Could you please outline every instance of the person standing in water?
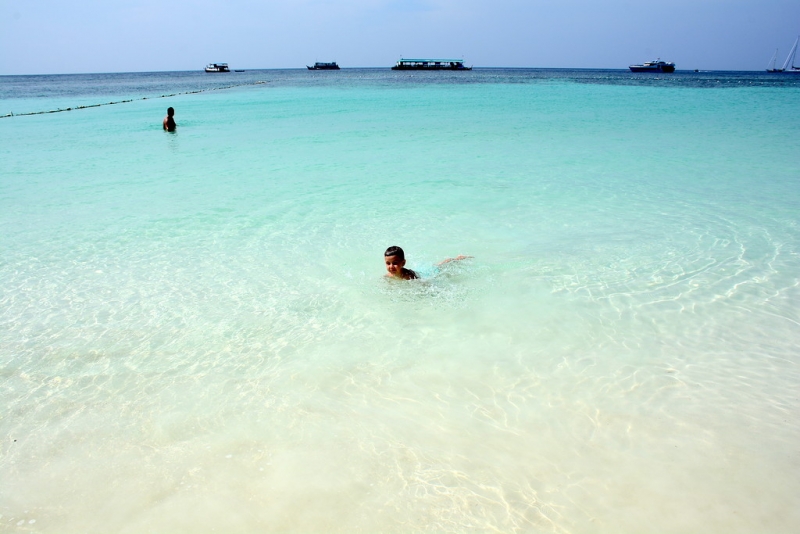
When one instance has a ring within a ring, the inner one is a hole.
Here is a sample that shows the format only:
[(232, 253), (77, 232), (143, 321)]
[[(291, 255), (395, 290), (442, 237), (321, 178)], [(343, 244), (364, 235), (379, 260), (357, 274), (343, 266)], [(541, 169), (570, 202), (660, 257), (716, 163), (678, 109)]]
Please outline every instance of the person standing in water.
[(163, 130), (170, 132), (175, 132), (177, 124), (174, 119), (174, 107), (169, 107), (167, 111), (167, 115), (163, 121)]
[[(387, 272), (386, 277), (401, 280), (410, 280), (420, 278), (414, 270), (404, 268), (406, 262), (403, 249), (398, 246), (391, 246), (385, 251), (384, 256)], [(454, 258), (449, 258), (437, 263), (437, 267), (450, 262), (471, 258), (471, 256), (460, 255)]]

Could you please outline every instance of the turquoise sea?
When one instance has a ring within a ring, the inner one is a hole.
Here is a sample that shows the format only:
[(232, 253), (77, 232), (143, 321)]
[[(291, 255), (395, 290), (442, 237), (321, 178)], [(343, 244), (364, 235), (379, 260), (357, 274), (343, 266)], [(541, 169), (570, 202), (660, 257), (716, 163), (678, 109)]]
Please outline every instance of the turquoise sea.
[[(798, 532), (800, 516), (800, 77), (753, 73), (705, 72), (655, 76), (618, 71), (478, 69), (459, 73), (396, 73), (386, 69), (346, 69), (338, 72), (258, 71), (225, 74), (167, 73), (0, 77), (0, 520), (0, 532), (106, 533), (291, 532), (656, 532), (673, 533)], [(383, 250), (399, 244), (422, 280), (394, 283), (384, 278)], [(168, 105), (176, 109), (177, 133), (165, 133), (160, 126)], [(437, 268), (435, 263), (460, 253), (474, 257)]]

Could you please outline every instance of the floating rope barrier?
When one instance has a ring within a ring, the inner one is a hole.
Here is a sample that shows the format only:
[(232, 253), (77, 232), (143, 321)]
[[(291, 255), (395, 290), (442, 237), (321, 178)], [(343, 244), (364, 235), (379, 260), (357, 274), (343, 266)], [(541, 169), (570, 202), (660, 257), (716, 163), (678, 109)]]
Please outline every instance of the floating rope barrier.
[(131, 99), (95, 104), (84, 105), (66, 108), (59, 108), (54, 110), (20, 113), (16, 113), (11, 112), (5, 115), (0, 115), (0, 118), (7, 118), (21, 116), (26, 116), (56, 113), (112, 105), (144, 100), (160, 98), (166, 98), (184, 95), (195, 94), (212, 91), (232, 89), (237, 87), (266, 84), (266, 80), (246, 83), (236, 84), (227, 86), (196, 90), (149, 97), (144, 97), (135, 99)]

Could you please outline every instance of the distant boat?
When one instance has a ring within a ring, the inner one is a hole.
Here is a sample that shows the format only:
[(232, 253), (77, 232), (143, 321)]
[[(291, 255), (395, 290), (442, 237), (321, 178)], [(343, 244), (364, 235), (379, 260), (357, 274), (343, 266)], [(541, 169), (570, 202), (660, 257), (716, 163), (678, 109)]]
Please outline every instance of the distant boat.
[(783, 73), (800, 74), (800, 66), (795, 66), (795, 61), (798, 44), (800, 41), (800, 36), (798, 36), (787, 57), (781, 69), (775, 69), (775, 60), (777, 56), (777, 49), (771, 61), (771, 68), (767, 68), (767, 72), (774, 73)]
[(775, 52), (772, 57), (768, 65), (767, 69), (766, 69), (768, 73), (776, 73), (783, 72), (783, 70), (781, 69), (777, 69), (775, 65), (776, 65), (776, 62), (778, 53), (778, 49), (776, 48)]
[(468, 71), (473, 68), (464, 66), (464, 61), (459, 59), (406, 59), (402, 58), (390, 69), (395, 70), (445, 70)]
[(336, 62), (315, 62), (314, 66), (307, 66), (308, 70), (340, 70), (340, 68)]
[(653, 61), (646, 62), (640, 65), (630, 65), (629, 68), (632, 72), (646, 72), (667, 73), (671, 73), (675, 71), (675, 64), (672, 62), (661, 61), (660, 58)]
[(216, 72), (230, 72), (230, 70), (227, 63), (210, 63), (205, 68), (205, 72), (209, 73)]

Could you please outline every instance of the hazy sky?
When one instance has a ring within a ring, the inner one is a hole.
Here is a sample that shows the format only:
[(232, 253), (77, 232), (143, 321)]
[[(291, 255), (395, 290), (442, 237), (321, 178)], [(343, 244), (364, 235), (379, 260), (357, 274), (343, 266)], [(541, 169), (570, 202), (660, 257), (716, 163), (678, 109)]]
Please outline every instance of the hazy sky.
[(467, 65), (586, 68), (618, 68), (658, 57), (676, 62), (679, 69), (763, 70), (777, 47), (781, 65), (800, 30), (800, 0), (323, 0), (0, 0), (0, 74), (155, 71), (200, 69), (209, 62), (228, 62), (232, 68), (300, 68), (315, 61), (338, 61), (342, 67), (390, 67), (401, 57), (463, 57)]

